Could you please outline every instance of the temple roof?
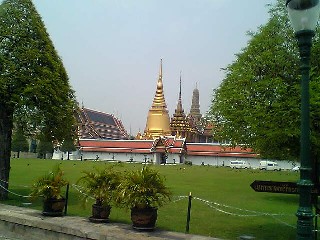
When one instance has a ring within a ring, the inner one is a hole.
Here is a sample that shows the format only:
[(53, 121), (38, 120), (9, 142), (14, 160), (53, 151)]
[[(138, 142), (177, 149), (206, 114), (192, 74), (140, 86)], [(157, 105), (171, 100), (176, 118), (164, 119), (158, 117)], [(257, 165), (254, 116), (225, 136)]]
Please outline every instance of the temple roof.
[(187, 149), (188, 155), (201, 156), (213, 156), (234, 157), (246, 157), (253, 158), (257, 157), (257, 154), (253, 152), (254, 151), (250, 148), (243, 148), (239, 146), (233, 147), (225, 146), (219, 145), (221, 144), (200, 143), (187, 143)]
[(174, 135), (178, 135), (179, 133), (185, 135), (186, 132), (192, 132), (192, 129), (188, 120), (188, 119), (185, 114), (182, 106), (181, 87), (181, 71), (180, 73), (179, 92), (178, 103), (172, 118), (171, 117), (171, 122), (170, 124), (171, 130)]
[(174, 137), (160, 137), (153, 140), (119, 140), (85, 139), (80, 139), (79, 144), (80, 150), (86, 152), (94, 152), (127, 153), (141, 153), (160, 152), (164, 152), (166, 148), (170, 153), (182, 153), (185, 149), (185, 139), (178, 139)]
[(89, 109), (84, 107), (78, 110), (76, 116), (78, 122), (79, 132), (79, 138), (96, 139), (102, 138), (103, 139), (128, 139), (128, 135), (121, 121), (111, 114), (101, 112)]
[(180, 154), (185, 153), (191, 156), (209, 156), (232, 157), (240, 157), (253, 158), (257, 157), (257, 154), (253, 152), (253, 150), (249, 148), (243, 148), (239, 146), (235, 147), (223, 146), (219, 144), (197, 143), (186, 143), (185, 138), (180, 139), (175, 137), (160, 137), (156, 139), (152, 140), (114, 140), (92, 139), (80, 139), (79, 144), (80, 150), (84, 152), (98, 152), (121, 153), (135, 153), (146, 154), (154, 152), (164, 152), (165, 150), (171, 153), (178, 153)]
[(109, 114), (96, 111), (95, 111), (88, 109), (84, 109), (84, 112), (85, 110), (88, 117), (91, 121), (96, 122), (103, 123), (109, 125), (116, 125), (115, 121), (113, 116)]

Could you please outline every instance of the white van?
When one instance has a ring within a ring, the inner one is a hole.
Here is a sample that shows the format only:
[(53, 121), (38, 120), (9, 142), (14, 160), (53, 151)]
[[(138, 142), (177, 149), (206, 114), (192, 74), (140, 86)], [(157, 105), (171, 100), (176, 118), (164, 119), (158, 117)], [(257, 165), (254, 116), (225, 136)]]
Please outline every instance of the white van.
[(259, 168), (261, 170), (266, 170), (277, 171), (281, 171), (281, 169), (277, 163), (272, 161), (260, 161)]
[(232, 168), (239, 169), (247, 169), (251, 168), (250, 164), (246, 161), (240, 160), (232, 160), (234, 161), (230, 161), (230, 165), (228, 165)]

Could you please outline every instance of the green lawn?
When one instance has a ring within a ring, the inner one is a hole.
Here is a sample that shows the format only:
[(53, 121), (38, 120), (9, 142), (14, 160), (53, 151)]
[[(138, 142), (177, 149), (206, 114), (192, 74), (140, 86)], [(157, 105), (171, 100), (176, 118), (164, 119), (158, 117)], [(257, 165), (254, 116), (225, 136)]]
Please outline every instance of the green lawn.
[[(292, 181), (297, 181), (299, 174), (292, 172), (270, 172), (255, 170), (235, 170), (228, 168), (218, 168), (210, 166), (155, 166), (166, 178), (167, 183), (174, 195), (173, 201), (165, 206), (159, 209), (157, 227), (163, 229), (185, 232), (188, 201), (187, 197), (190, 191), (193, 197), (191, 214), (190, 233), (226, 239), (235, 239), (243, 235), (250, 235), (260, 239), (294, 239), (296, 231), (296, 213), (298, 205), (298, 196), (294, 195), (267, 193), (258, 193), (250, 188), (250, 184), (255, 180)], [(31, 159), (12, 159), (11, 163), (10, 184), (10, 191), (23, 195), (28, 195), (30, 186), (37, 177), (51, 170), (53, 166), (59, 163), (65, 172), (66, 176), (71, 183), (69, 195), (68, 215), (90, 216), (91, 206), (83, 209), (79, 200), (80, 193), (72, 186), (81, 175), (81, 171), (91, 169), (95, 167), (101, 167), (111, 163), (86, 161), (86, 162)], [(130, 212), (125, 210), (113, 207), (110, 217), (110, 221), (130, 223)], [(24, 206), (28, 199), (11, 194), (10, 199), (5, 203)], [(123, 171), (142, 168), (141, 164), (116, 164)], [(41, 200), (27, 206), (41, 209)]]

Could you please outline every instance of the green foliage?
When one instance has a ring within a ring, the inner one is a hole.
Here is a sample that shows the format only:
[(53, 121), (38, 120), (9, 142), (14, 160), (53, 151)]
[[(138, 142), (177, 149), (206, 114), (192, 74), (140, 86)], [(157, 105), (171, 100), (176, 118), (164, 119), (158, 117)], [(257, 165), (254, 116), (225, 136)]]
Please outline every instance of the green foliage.
[(70, 160), (70, 152), (75, 151), (76, 149), (74, 141), (72, 138), (72, 136), (71, 136), (68, 138), (64, 139), (64, 140), (61, 146), (60, 150), (63, 152), (67, 152), (67, 160)]
[(184, 163), (185, 165), (189, 165), (192, 166), (192, 161), (187, 161), (187, 159)]
[(125, 177), (120, 184), (118, 189), (119, 193), (118, 200), (121, 204), (127, 208), (142, 208), (159, 207), (171, 199), (171, 193), (168, 188), (164, 183), (164, 179), (157, 170), (153, 169), (149, 167), (144, 167), (140, 170), (137, 170), (127, 173)]
[(95, 168), (95, 171), (83, 171), (83, 175), (77, 182), (82, 186), (84, 191), (82, 196), (83, 198), (83, 202), (86, 203), (90, 197), (95, 198), (97, 205), (102, 205), (106, 206), (107, 205), (111, 206), (115, 202), (116, 191), (119, 184), (121, 174), (113, 169), (112, 165), (111, 167), (106, 167), (102, 169)]
[(61, 149), (62, 152), (66, 152), (75, 151), (76, 149), (75, 144), (74, 146), (74, 141), (71, 139), (65, 139), (62, 144)]
[(43, 200), (52, 199), (59, 199), (63, 198), (62, 193), (62, 187), (66, 186), (68, 183), (68, 181), (64, 179), (63, 175), (64, 175), (63, 171), (62, 170), (58, 164), (52, 171), (37, 179), (35, 183), (33, 184), (32, 189), (32, 190), (29, 196), (33, 199), (35, 198), (42, 197), (45, 199)]
[[(271, 239), (282, 240), (295, 239), (297, 218), (295, 214), (298, 207), (298, 195), (290, 194), (260, 193), (251, 189), (250, 184), (255, 180), (270, 180), (284, 182), (296, 182), (299, 178), (299, 173), (295, 172), (285, 171), (236, 170), (225, 167), (203, 166), (191, 166), (181, 170), (181, 165), (157, 165), (153, 166), (166, 180), (166, 184), (173, 193), (173, 201), (160, 208), (158, 212), (157, 228), (170, 231), (185, 232), (188, 201), (188, 193), (193, 192), (190, 227), (190, 234), (198, 234), (223, 239), (239, 239), (239, 236), (250, 235), (258, 239)], [(76, 182), (82, 175), (83, 171), (95, 168), (102, 169), (113, 164), (100, 161), (70, 161), (27, 159), (12, 159), (10, 191), (23, 195), (28, 195), (30, 187), (23, 187), (33, 184), (34, 178), (40, 176), (59, 163), (65, 173), (65, 177), (72, 182)], [(79, 199), (79, 191), (70, 185), (68, 205), (68, 215), (86, 217), (91, 215), (91, 208), (82, 209)], [(118, 208), (114, 206), (110, 218), (111, 222), (131, 224), (130, 214), (126, 209)], [(118, 170), (126, 174), (134, 170), (141, 169), (141, 164), (124, 164)], [(4, 203), (22, 206), (25, 200), (10, 193), (10, 199)], [(42, 202), (40, 198), (39, 201), (34, 201), (28, 208), (42, 210)], [(209, 202), (197, 201), (198, 197)], [(238, 217), (237, 213), (246, 215)], [(224, 208), (225, 205), (232, 208)], [(234, 208), (245, 209), (243, 211)], [(251, 214), (255, 216), (246, 216)], [(183, 198), (177, 196), (185, 196)], [(220, 209), (226, 212), (219, 211)]]
[(4, 0), (1, 6), (2, 10), (0, 17), (1, 26), (0, 29), (0, 56), (2, 60), (2, 71), (0, 75), (0, 92), (2, 99), (15, 105), (15, 117), (23, 121), (26, 125), (36, 127), (50, 139), (53, 137), (59, 139), (63, 139), (66, 134), (70, 134), (74, 123), (73, 112), (75, 105), (74, 95), (68, 82), (68, 77), (61, 60), (56, 51), (52, 43), (41, 19), (34, 6), (30, 0)]
[(12, 139), (12, 141), (11, 150), (18, 153), (18, 156), (17, 156), (19, 159), (19, 153), (22, 152), (28, 152), (29, 150), (29, 145), (27, 140), (24, 134), (22, 129), (20, 128), (18, 128), (16, 132), (14, 132)]
[(37, 146), (37, 150), (39, 157), (44, 158), (46, 158), (46, 154), (48, 153), (52, 153), (53, 151), (53, 143), (50, 141), (49, 141), (45, 139), (47, 138), (43, 137), (41, 138), (40, 139), (39, 144)]
[[(266, 25), (260, 27), (256, 33), (249, 33), (251, 38), (247, 45), (237, 56), (236, 60), (226, 68), (226, 75), (219, 88), (214, 91), (210, 115), (215, 126), (214, 131), (214, 137), (222, 141), (229, 140), (234, 145), (241, 144), (246, 147), (251, 147), (265, 158), (288, 159), (298, 159), (299, 155), (300, 123), (300, 83), (299, 60), (297, 44), (292, 31), (283, 2), (279, 0), (270, 10), (270, 18)], [(318, 155), (320, 144), (319, 128), (320, 108), (319, 102), (320, 94), (319, 89), (320, 63), (317, 59), (320, 53), (319, 31), (317, 32), (314, 43), (315, 47), (312, 52), (312, 64), (313, 68), (311, 82), (311, 106), (312, 130), (312, 147), (313, 155)]]
[[(0, 7), (0, 117), (3, 121), (0, 125), (0, 167), (2, 170), (0, 174), (0, 179), (6, 182), (9, 182), (10, 160), (11, 142), (11, 134), (14, 121), (22, 124), (28, 135), (35, 139), (41, 133), (49, 143), (55, 140), (61, 141), (71, 134), (76, 137), (75, 119), (73, 113), (77, 105), (73, 91), (70, 87), (68, 77), (61, 60), (57, 53), (41, 19), (34, 6), (31, 0), (3, 0)], [(7, 199), (7, 193), (2, 189), (0, 189), (0, 199)]]

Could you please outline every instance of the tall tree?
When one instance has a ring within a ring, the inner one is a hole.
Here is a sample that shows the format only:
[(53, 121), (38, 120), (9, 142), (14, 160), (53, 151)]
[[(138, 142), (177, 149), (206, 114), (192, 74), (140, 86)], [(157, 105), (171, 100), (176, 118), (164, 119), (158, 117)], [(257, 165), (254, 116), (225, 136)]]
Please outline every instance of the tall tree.
[[(300, 150), (300, 83), (299, 60), (297, 45), (292, 28), (289, 22), (283, 1), (279, 1), (269, 9), (270, 17), (268, 22), (254, 33), (248, 33), (251, 38), (246, 47), (236, 56), (236, 60), (226, 68), (226, 75), (219, 88), (214, 91), (210, 114), (216, 125), (214, 135), (221, 139), (230, 140), (232, 144), (243, 144), (254, 149), (264, 157), (280, 159), (298, 159)], [(310, 85), (312, 130), (312, 153), (314, 159), (319, 159), (320, 135), (320, 128), (319, 124), (320, 114), (320, 64), (317, 57), (320, 53), (319, 31), (317, 32), (314, 41), (314, 46), (312, 52), (312, 76)]]
[(63, 142), (61, 146), (61, 149), (59, 149), (63, 152), (67, 152), (67, 160), (70, 160), (70, 153), (71, 151), (75, 151), (76, 149), (74, 142), (75, 141), (71, 138), (66, 138)]
[(1, 186), (0, 193), (0, 199), (7, 199), (7, 193), (3, 188), (8, 188), (12, 131), (14, 118), (28, 113), (33, 123), (48, 141), (58, 140), (62, 140), (73, 131), (74, 122), (73, 112), (75, 105), (74, 93), (71, 88), (68, 81), (68, 77), (61, 60), (58, 55), (51, 41), (42, 21), (31, 0), (4, 0), (0, 6), (0, 100), (0, 182)]
[(38, 157), (41, 158), (46, 159), (47, 157), (47, 153), (48, 153), (52, 154), (54, 149), (52, 141), (48, 141), (44, 136), (41, 136), (40, 139), (38, 146), (37, 144), (37, 149)]
[(17, 158), (21, 157), (20, 156), (20, 152), (28, 152), (29, 150), (29, 144), (25, 135), (22, 128), (21, 127), (17, 127), (17, 129), (14, 133), (12, 137), (12, 142), (11, 149), (12, 147), (11, 151), (16, 152), (17, 152)]

